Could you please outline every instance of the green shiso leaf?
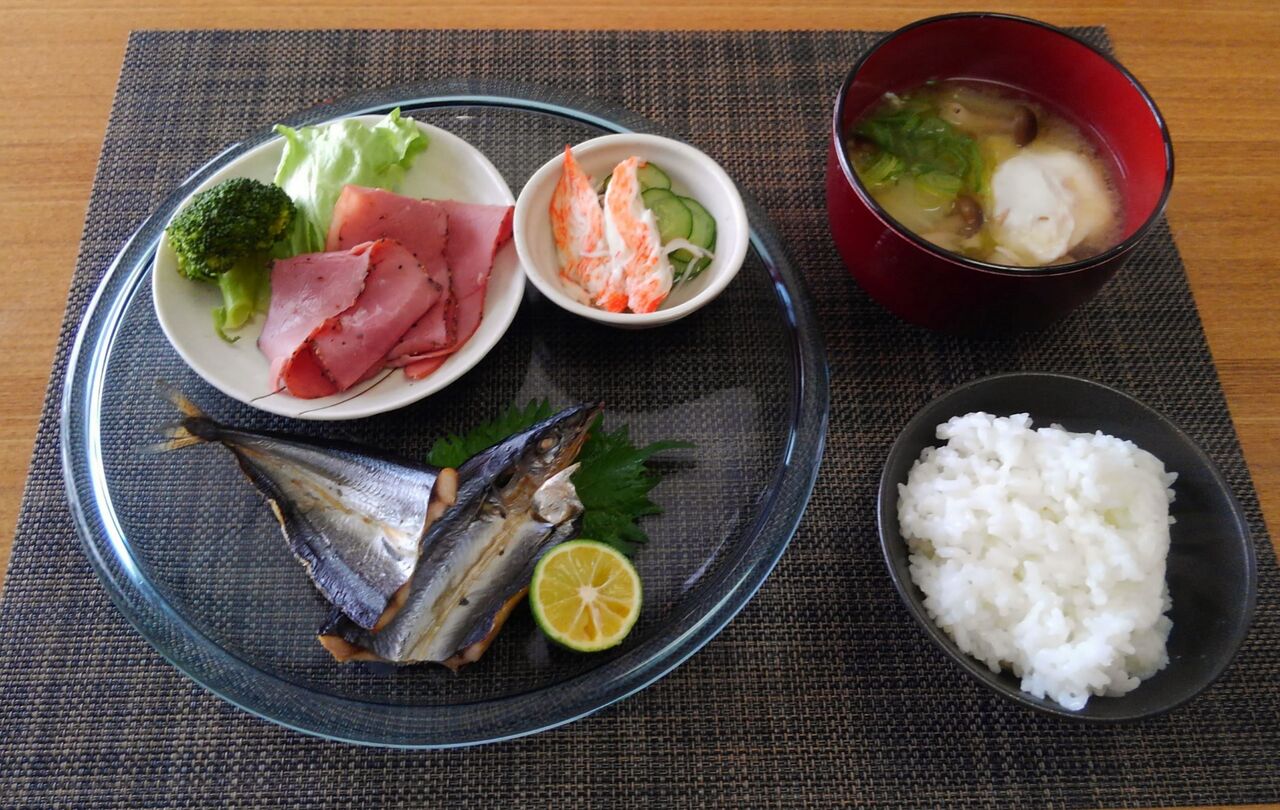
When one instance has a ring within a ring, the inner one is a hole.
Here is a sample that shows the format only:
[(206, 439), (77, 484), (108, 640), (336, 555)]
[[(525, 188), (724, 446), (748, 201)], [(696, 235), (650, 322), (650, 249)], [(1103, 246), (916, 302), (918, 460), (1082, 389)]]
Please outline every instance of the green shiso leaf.
[(649, 492), (660, 483), (661, 477), (648, 468), (646, 462), (655, 454), (668, 450), (693, 447), (691, 443), (678, 441), (658, 441), (639, 448), (632, 443), (627, 425), (611, 433), (602, 430), (602, 417), (598, 417), (579, 456), (581, 465), (573, 480), (584, 507), (583, 536), (606, 543), (629, 555), (633, 553), (636, 544), (647, 542), (647, 536), (636, 522), (640, 517), (661, 513), (661, 508), (648, 497)]

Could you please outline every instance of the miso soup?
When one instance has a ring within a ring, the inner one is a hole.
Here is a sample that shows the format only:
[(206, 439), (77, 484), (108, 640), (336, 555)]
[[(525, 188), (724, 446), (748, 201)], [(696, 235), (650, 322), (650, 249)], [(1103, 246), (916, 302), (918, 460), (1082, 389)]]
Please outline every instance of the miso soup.
[(1043, 105), (993, 85), (973, 82), (935, 81), (901, 95), (890, 93), (856, 126), (846, 148), (855, 171), (876, 202), (904, 227), (942, 248), (975, 260), (1016, 267), (1048, 266), (1081, 260), (1109, 249), (1120, 241), (1123, 220), (1120, 199), (1109, 163), (1075, 125)]

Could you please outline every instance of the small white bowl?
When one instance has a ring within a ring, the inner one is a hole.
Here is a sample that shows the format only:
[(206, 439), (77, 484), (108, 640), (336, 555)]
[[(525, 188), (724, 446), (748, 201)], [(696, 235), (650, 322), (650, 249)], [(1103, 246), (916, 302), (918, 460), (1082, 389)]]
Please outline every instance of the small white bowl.
[(713, 261), (694, 280), (676, 286), (657, 311), (650, 313), (613, 313), (578, 302), (564, 287), (559, 275), (559, 262), (551, 227), (549, 209), (554, 190), (563, 172), (563, 154), (556, 154), (529, 179), (517, 199), (513, 225), (516, 248), (527, 277), (541, 293), (563, 309), (591, 320), (620, 328), (641, 329), (667, 324), (689, 315), (717, 297), (739, 271), (747, 253), (749, 225), (743, 202), (733, 182), (714, 160), (696, 148), (679, 141), (653, 135), (632, 133), (602, 136), (573, 146), (573, 155), (594, 181), (610, 173), (615, 165), (633, 155), (654, 163), (671, 178), (673, 191), (699, 201), (716, 221), (717, 233)]

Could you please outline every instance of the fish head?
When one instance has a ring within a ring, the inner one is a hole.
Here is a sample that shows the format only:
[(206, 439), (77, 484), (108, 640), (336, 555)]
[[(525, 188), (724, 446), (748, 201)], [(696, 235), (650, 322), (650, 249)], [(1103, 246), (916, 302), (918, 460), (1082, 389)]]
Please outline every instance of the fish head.
[(459, 468), (459, 477), (465, 482), (464, 489), (482, 486), (498, 491), (504, 503), (532, 494), (548, 480), (572, 464), (576, 459), (591, 428), (604, 406), (598, 404), (579, 404), (566, 409), (478, 454)]
[(567, 409), (534, 427), (523, 460), (527, 472), (543, 481), (560, 472), (575, 461), (597, 416), (601, 413), (603, 406), (582, 404)]
[(503, 500), (508, 501), (537, 490), (574, 464), (602, 406), (585, 404), (571, 407), (536, 425), (529, 431), (518, 458), (495, 483), (504, 494)]

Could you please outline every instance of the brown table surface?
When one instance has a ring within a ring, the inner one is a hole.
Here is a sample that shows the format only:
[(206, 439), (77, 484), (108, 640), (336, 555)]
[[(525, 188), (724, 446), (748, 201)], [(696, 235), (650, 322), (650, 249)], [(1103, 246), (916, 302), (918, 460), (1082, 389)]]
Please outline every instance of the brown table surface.
[[(91, 183), (128, 32), (133, 29), (410, 27), (529, 28), (893, 29), (919, 17), (963, 9), (923, 0), (800, 2), (757, 0), (658, 1), (584, 0), (443, 3), (384, 0), (289, 0), (272, 4), (234, 0), (213, 4), (192, 0), (2, 0), (0, 30), (0, 257), (0, 342), (6, 358), (0, 366), (0, 571), (5, 567)], [(1280, 540), (1280, 269), (1275, 242), (1280, 230), (1268, 210), (1280, 202), (1280, 58), (1280, 6), (1271, 0), (1078, 2), (990, 3), (987, 7), (1067, 25), (1107, 25), (1119, 57), (1155, 96), (1169, 122), (1177, 157), (1177, 177), (1168, 212), (1273, 539)]]

